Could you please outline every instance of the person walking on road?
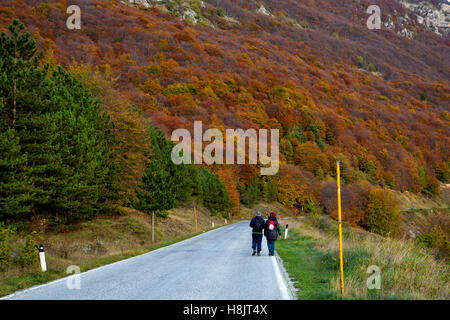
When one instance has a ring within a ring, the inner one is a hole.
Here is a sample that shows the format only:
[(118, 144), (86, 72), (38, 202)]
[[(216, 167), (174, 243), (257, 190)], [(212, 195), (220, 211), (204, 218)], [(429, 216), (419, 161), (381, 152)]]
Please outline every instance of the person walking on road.
[(262, 241), (263, 231), (265, 224), (264, 218), (261, 217), (261, 212), (257, 210), (256, 216), (252, 218), (250, 222), (250, 226), (252, 229), (252, 247), (253, 251), (252, 256), (253, 256), (257, 253), (258, 256), (260, 256)]
[(269, 256), (274, 256), (275, 248), (275, 241), (277, 240), (278, 236), (281, 236), (281, 233), (280, 228), (278, 222), (276, 218), (276, 214), (275, 212), (271, 212), (268, 219), (266, 220), (264, 228), (264, 236), (265, 236), (267, 240), (267, 244), (269, 252)]

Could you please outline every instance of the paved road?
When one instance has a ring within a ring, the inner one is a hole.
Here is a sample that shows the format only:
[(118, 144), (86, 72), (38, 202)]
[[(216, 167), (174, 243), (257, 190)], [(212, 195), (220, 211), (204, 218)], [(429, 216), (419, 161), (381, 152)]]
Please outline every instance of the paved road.
[[(200, 300), (205, 299), (224, 300), (235, 299), (244, 300), (249, 299), (266, 300), (291, 299), (290, 290), (281, 272), (275, 257), (269, 257), (264, 238), (262, 256), (251, 256), (251, 232), (247, 220), (207, 232), (193, 238), (135, 257), (85, 272), (80, 274), (80, 289), (67, 289), (67, 278), (19, 292), (7, 297), (11, 299), (189, 299)], [(70, 283), (75, 283), (72, 275)]]

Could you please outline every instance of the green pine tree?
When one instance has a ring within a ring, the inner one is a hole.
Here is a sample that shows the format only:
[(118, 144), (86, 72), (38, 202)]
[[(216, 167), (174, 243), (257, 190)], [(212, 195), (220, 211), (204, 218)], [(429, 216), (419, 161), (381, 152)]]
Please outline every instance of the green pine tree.
[(261, 197), (262, 193), (260, 189), (260, 185), (257, 177), (253, 177), (249, 182), (243, 194), (242, 195), (241, 202), (249, 206), (253, 206)]
[[(11, 152), (20, 152), (26, 167), (22, 175), (12, 174), (16, 167), (7, 169), (12, 180), (8, 182), (11, 186), (16, 181), (26, 182), (32, 188), (27, 194), (33, 194), (26, 202), (20, 191), (10, 202), (22, 203), (22, 213), (38, 214), (43, 213), (50, 214), (54, 223), (70, 223), (88, 218), (111, 209), (108, 203), (117, 188), (117, 167), (115, 161), (114, 145), (118, 142), (112, 136), (110, 120), (89, 91), (82, 86), (80, 82), (60, 67), (56, 68), (48, 64), (43, 67), (38, 66), (43, 54), (38, 52), (34, 41), (28, 33), (22, 33), (24, 27), (18, 20), (14, 20), (9, 29), (11, 36), (3, 32), (0, 37), (0, 98), (2, 109), (0, 113), (0, 128), (3, 135), (10, 135), (18, 145), (18, 149), (11, 148)], [(7, 209), (7, 215), (12, 216), (11, 209)]]
[(13, 131), (10, 129), (0, 133), (0, 221), (5, 221), (20, 218), (30, 212), (31, 207), (31, 186), (28, 182), (25, 174), (26, 154), (21, 153), (17, 138), (13, 138)]
[(150, 127), (151, 141), (151, 158), (143, 175), (142, 181), (136, 190), (137, 200), (134, 201), (134, 206), (138, 209), (150, 214), (153, 210), (157, 216), (167, 217), (167, 210), (171, 209), (188, 200), (194, 192), (197, 177), (195, 172), (196, 168), (191, 165), (181, 164), (177, 165), (172, 162), (171, 156), (171, 152), (175, 144), (170, 140), (166, 139), (164, 133), (161, 129)]
[(225, 186), (223, 182), (216, 173), (212, 173), (208, 168), (201, 168), (199, 173), (201, 181), (202, 191), (202, 197), (203, 205), (210, 210), (212, 214), (223, 213), (227, 211), (231, 206)]
[(263, 195), (265, 200), (271, 202), (276, 201), (277, 199), (277, 187), (276, 185), (270, 177), (266, 176), (265, 178), (264, 176), (263, 187)]

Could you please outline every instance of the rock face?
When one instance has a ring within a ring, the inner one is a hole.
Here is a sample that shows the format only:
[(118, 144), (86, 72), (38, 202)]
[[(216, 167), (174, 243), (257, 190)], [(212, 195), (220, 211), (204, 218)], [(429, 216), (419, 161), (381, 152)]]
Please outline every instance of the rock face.
[[(414, 38), (415, 34), (421, 31), (430, 31), (440, 36), (448, 37), (450, 29), (450, 6), (445, 0), (395, 0), (405, 8), (405, 10), (395, 10), (383, 16), (383, 26), (390, 29), (407, 38)], [(190, 0), (123, 0), (122, 2), (148, 7), (156, 7), (168, 11), (172, 14), (189, 23), (195, 24), (200, 23), (206, 26), (214, 27), (214, 23), (211, 22), (205, 14), (206, 9), (218, 10), (222, 12), (221, 19), (231, 24), (239, 25), (242, 21), (228, 14), (222, 9), (216, 7), (219, 2), (214, 1)], [(251, 10), (261, 15), (273, 18), (277, 16), (270, 12), (262, 1), (250, 0), (246, 0), (251, 6)], [(295, 22), (291, 25), (298, 27), (302, 27)]]
[[(168, 11), (172, 14), (178, 16), (183, 20), (189, 23), (195, 24), (200, 23), (214, 28), (214, 26), (203, 14), (207, 6), (206, 2), (201, 0), (122, 0), (123, 3), (127, 3), (142, 6), (147, 8), (152, 7), (157, 7), (160, 9)], [(258, 9), (253, 9), (259, 14), (271, 17), (275, 16), (261, 3), (253, 0), (249, 0), (249, 2)], [(214, 7), (221, 12), (221, 19), (231, 24), (238, 25), (243, 24), (236, 18), (231, 16), (218, 7)], [(215, 6), (210, 4), (210, 7)], [(216, 2), (217, 4), (221, 2)]]
[(146, 7), (156, 7), (160, 9), (168, 11), (172, 14), (189, 23), (196, 24), (200, 22), (206, 25), (210, 25), (209, 21), (202, 16), (201, 10), (206, 8), (205, 2), (200, 0), (128, 0), (128, 3), (139, 5)]
[(198, 17), (196, 12), (190, 8), (185, 8), (181, 13), (181, 15), (182, 19), (192, 23), (195, 24), (198, 22)]
[(272, 16), (272, 14), (264, 7), (265, 6), (261, 4), (259, 8), (255, 11), (257, 12), (264, 15), (268, 16)]
[[(450, 26), (450, 5), (442, 1), (425, 1), (403, 0), (398, 1), (407, 9), (411, 12), (411, 16), (416, 20), (418, 24), (422, 25), (427, 29), (425, 30), (431, 31), (441, 36), (447, 36), (449, 32)], [(401, 32), (405, 33), (406, 37), (410, 32), (402, 30)]]

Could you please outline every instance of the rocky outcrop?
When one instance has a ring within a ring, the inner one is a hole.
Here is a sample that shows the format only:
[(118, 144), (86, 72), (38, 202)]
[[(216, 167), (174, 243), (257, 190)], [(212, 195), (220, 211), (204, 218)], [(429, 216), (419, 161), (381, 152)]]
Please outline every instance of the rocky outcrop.
[[(403, 0), (398, 1), (412, 14), (410, 14), (417, 23), (424, 26), (426, 30), (431, 31), (441, 36), (447, 36), (449, 32), (450, 26), (450, 5), (442, 1), (438, 3), (436, 1), (434, 5), (431, 1), (423, 1)], [(406, 35), (410, 33), (410, 30), (402, 30)], [(411, 19), (408, 14), (408, 17), (403, 17), (403, 19)], [(402, 23), (401, 19), (399, 22)]]
[(272, 13), (271, 13), (264, 7), (265, 6), (261, 4), (259, 8), (255, 11), (258, 13), (268, 16), (273, 16)]

